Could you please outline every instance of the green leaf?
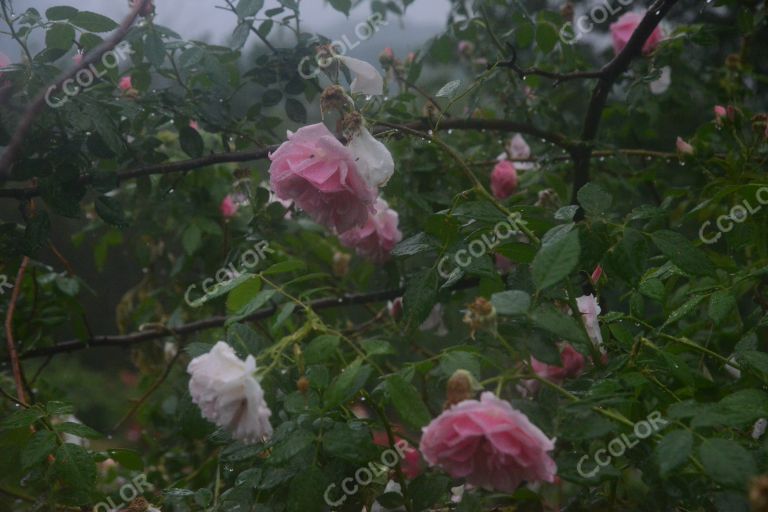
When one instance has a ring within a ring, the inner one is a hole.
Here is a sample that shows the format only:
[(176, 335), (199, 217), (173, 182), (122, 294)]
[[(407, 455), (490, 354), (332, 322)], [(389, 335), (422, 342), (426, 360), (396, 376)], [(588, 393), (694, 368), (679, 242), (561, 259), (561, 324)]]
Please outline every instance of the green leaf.
[(65, 433), (84, 438), (95, 439), (103, 437), (103, 435), (91, 428), (83, 424), (74, 422), (66, 422), (54, 425), (54, 430), (61, 433)]
[(371, 356), (380, 355), (396, 355), (398, 352), (389, 342), (378, 339), (369, 339), (361, 342), (361, 345), (367, 355)]
[(662, 326), (662, 328), (679, 320), (688, 314), (696, 308), (696, 306), (706, 297), (703, 295), (695, 295), (687, 300), (687, 301), (674, 311), (670, 315), (667, 319)]
[(538, 21), (536, 27), (536, 42), (539, 49), (546, 54), (552, 51), (555, 47), (558, 41), (558, 32), (556, 27), (552, 23), (545, 21)]
[(425, 320), (430, 313), (437, 299), (437, 273), (434, 268), (420, 272), (410, 279), (407, 285), (403, 298), (403, 304), (406, 317), (410, 323), (419, 324)]
[(273, 297), (277, 290), (272, 289), (268, 289), (260, 292), (241, 308), (233, 315), (229, 315), (224, 325), (228, 326), (233, 323), (246, 318), (258, 310)]
[(29, 220), (25, 229), (21, 245), (21, 249), (22, 253), (33, 258), (39, 250), (45, 245), (48, 240), (51, 228), (51, 224), (48, 215), (45, 211), (39, 211), (36, 215)]
[(665, 230), (661, 230), (651, 234), (651, 239), (661, 252), (666, 256), (677, 266), (685, 272), (696, 275), (714, 275), (715, 271), (713, 266), (704, 253), (698, 249), (686, 238), (677, 232)]
[(538, 327), (555, 335), (565, 340), (581, 344), (585, 346), (588, 342), (586, 335), (576, 319), (557, 310), (552, 306), (545, 304), (536, 309), (532, 314), (532, 318), (534, 322)]
[(610, 208), (612, 201), (611, 195), (606, 192), (597, 184), (589, 183), (580, 189), (577, 195), (578, 201), (587, 213), (597, 216), (603, 214)]
[(116, 199), (106, 195), (102, 195), (97, 198), (95, 202), (95, 209), (97, 214), (108, 224), (113, 225), (119, 228), (125, 228), (128, 224), (127, 218), (120, 202)]
[(243, 18), (254, 16), (260, 10), (261, 10), (264, 4), (264, 0), (240, 0), (236, 6), (236, 10), (238, 17)]
[(559, 282), (571, 273), (578, 263), (580, 251), (578, 231), (572, 231), (558, 240), (548, 244), (544, 244), (535, 257), (532, 266), (532, 276), (538, 290), (542, 290)]
[(67, 50), (74, 44), (75, 34), (73, 27), (65, 23), (55, 23), (52, 27), (47, 30), (45, 36), (45, 40), (47, 48), (55, 48), (63, 50)]
[(241, 309), (261, 290), (262, 283), (260, 278), (251, 276), (238, 285), (229, 292), (226, 302), (227, 310), (232, 313), (236, 312)]
[(516, 23), (515, 30), (515, 39), (518, 47), (523, 48), (529, 47), (533, 42), (535, 35), (535, 26), (527, 20)]
[(140, 454), (134, 450), (126, 449), (111, 449), (106, 452), (113, 460), (127, 469), (135, 471), (143, 471), (144, 467), (144, 464)]
[(691, 452), (693, 444), (693, 436), (688, 430), (678, 430), (666, 434), (659, 442), (655, 450), (655, 457), (660, 469), (660, 474), (663, 479), (669, 475), (671, 471), (677, 468), (686, 462)]
[(306, 269), (306, 264), (304, 261), (296, 259), (291, 259), (283, 261), (274, 264), (261, 273), (265, 275), (269, 275), (301, 271)]
[(181, 149), (188, 155), (193, 158), (201, 157), (204, 151), (204, 143), (202, 138), (198, 132), (194, 128), (187, 126), (182, 126), (179, 131)]
[(328, 479), (324, 471), (315, 466), (302, 470), (301, 474), (293, 479), (288, 487), (289, 491), (287, 499), (286, 512), (321, 512), (327, 509), (323, 496), (325, 490), (329, 484)]
[(282, 101), (283, 97), (282, 91), (275, 89), (270, 89), (265, 91), (261, 98), (261, 101), (264, 106), (269, 107), (274, 106), (278, 104)]
[(528, 293), (520, 290), (510, 290), (496, 293), (491, 296), (491, 301), (498, 314), (505, 315), (520, 315), (527, 312), (531, 303), (531, 299)]
[(301, 124), (306, 123), (307, 118), (307, 114), (305, 106), (297, 100), (292, 98), (287, 98), (285, 104), (285, 112), (289, 119), (297, 123)]
[(118, 24), (109, 18), (93, 12), (87, 11), (81, 11), (71, 18), (70, 21), (74, 25), (89, 31), (98, 33), (111, 31), (118, 27)]
[(443, 85), (435, 95), (436, 97), (440, 97), (453, 98), (457, 93), (462, 83), (462, 80), (453, 80)]
[(58, 448), (54, 454), (55, 460), (51, 468), (50, 476), (62, 486), (61, 494), (65, 503), (79, 505), (88, 503), (93, 492), (97, 474), (96, 466), (90, 454), (82, 447), (69, 443), (65, 443)]
[(243, 47), (247, 41), (249, 36), (251, 32), (251, 22), (247, 21), (243, 21), (237, 25), (232, 34), (230, 42), (231, 46), (235, 49), (239, 49)]
[(418, 254), (435, 248), (429, 236), (424, 233), (418, 233), (418, 234), (404, 240), (397, 244), (391, 252), (392, 256), (408, 256)]
[(733, 441), (724, 439), (708, 439), (701, 446), (699, 450), (702, 464), (707, 474), (716, 482), (726, 486), (741, 489), (745, 488), (747, 481), (757, 472), (754, 460), (751, 454), (739, 444)]
[(184, 231), (182, 235), (182, 244), (186, 253), (190, 255), (197, 251), (201, 245), (201, 241), (202, 234), (199, 228), (195, 225), (191, 223)]
[(48, 20), (53, 21), (57, 21), (66, 20), (71, 18), (76, 15), (77, 15), (78, 11), (76, 8), (68, 6), (54, 6), (46, 10), (46, 16)]
[(405, 381), (399, 374), (395, 374), (387, 378), (387, 388), (393, 404), (403, 421), (415, 429), (419, 429), (431, 421), (431, 415), (419, 393), (413, 385)]
[(737, 353), (737, 361), (745, 363), (754, 369), (768, 375), (768, 355), (764, 352), (753, 350), (744, 350)]
[(158, 69), (162, 66), (166, 56), (166, 46), (159, 32), (154, 30), (152, 30), (147, 32), (144, 41), (145, 56), (148, 58), (146, 59)]
[(710, 297), (708, 312), (709, 317), (714, 321), (716, 325), (722, 325), (729, 314), (732, 311), (736, 308), (736, 302), (731, 292), (727, 290), (719, 290)]
[(333, 8), (338, 11), (341, 12), (347, 16), (349, 16), (349, 13), (352, 6), (352, 0), (328, 0)]
[(21, 450), (21, 457), (22, 469), (26, 470), (43, 461), (56, 450), (58, 444), (56, 435), (48, 430), (39, 430), (34, 435)]
[(313, 364), (322, 363), (331, 360), (334, 356), (337, 349), (340, 343), (340, 337), (333, 335), (322, 335), (315, 338), (309, 343), (304, 351), (304, 357), (307, 364)]
[(325, 409), (331, 409), (351, 399), (364, 385), (372, 373), (372, 368), (367, 365), (361, 365), (360, 361), (356, 360), (343, 371), (343, 373), (333, 380), (326, 390), (324, 396)]

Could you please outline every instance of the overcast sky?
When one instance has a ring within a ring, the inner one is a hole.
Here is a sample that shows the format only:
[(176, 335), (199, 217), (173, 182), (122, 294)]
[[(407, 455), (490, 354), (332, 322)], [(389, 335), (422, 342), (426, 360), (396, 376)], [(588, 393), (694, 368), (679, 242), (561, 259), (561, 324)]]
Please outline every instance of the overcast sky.
[[(174, 30), (186, 39), (197, 39), (225, 45), (235, 25), (234, 14), (216, 7), (225, 5), (224, 0), (155, 0), (157, 11), (156, 22)], [(392, 19), (388, 28), (376, 37), (378, 47), (392, 46), (398, 53), (413, 49), (444, 28), (450, 5), (449, 0), (417, 0), (409, 8), (405, 17), (401, 20)], [(370, 14), (370, 2), (364, 2), (352, 11), (348, 20), (340, 13), (331, 8), (324, 0), (301, 0), (302, 23), (306, 31), (320, 33), (333, 39), (345, 35), (354, 42), (354, 26)], [(97, 12), (119, 21), (128, 11), (128, 0), (14, 0), (15, 12), (22, 12), (32, 6), (42, 13), (48, 8), (55, 5), (71, 5), (79, 9)], [(0, 50), (8, 54), (14, 61), (18, 60), (20, 53), (8, 36), (0, 36)], [(280, 5), (276, 0), (265, 0), (265, 10)], [(42, 39), (37, 39), (38, 51)], [(355, 49), (350, 54), (355, 55)]]

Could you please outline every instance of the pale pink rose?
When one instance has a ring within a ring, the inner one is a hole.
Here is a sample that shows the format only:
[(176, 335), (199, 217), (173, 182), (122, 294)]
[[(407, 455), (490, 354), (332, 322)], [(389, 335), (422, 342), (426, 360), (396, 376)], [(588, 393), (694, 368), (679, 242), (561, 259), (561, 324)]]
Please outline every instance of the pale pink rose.
[(516, 190), (518, 182), (517, 173), (515, 167), (511, 161), (507, 160), (503, 160), (496, 164), (491, 174), (491, 189), (494, 196), (499, 199), (504, 199), (510, 196)]
[(271, 188), (279, 199), (291, 200), (317, 222), (338, 233), (343, 233), (353, 228), (364, 226), (368, 220), (369, 213), (374, 213), (373, 204), (378, 192), (366, 184), (359, 174), (354, 157), (350, 151), (338, 141), (324, 125), (321, 123), (300, 128), (296, 133), (289, 132), (288, 139), (273, 153), (269, 155), (272, 162), (269, 170)]
[[(619, 54), (624, 48), (644, 16), (645, 15), (635, 12), (628, 12), (621, 16), (616, 22), (611, 24), (610, 28), (615, 54)], [(664, 37), (663, 31), (657, 26), (645, 42), (642, 49), (643, 54), (647, 54), (657, 47), (659, 43)]]
[(578, 377), (583, 371), (585, 366), (585, 359), (583, 355), (574, 349), (572, 345), (566, 343), (563, 346), (560, 355), (562, 366), (549, 365), (538, 360), (532, 356), (531, 359), (531, 366), (533, 370), (538, 376), (560, 385), (568, 378)]
[(485, 489), (513, 493), (522, 481), (533, 482), (539, 481), (554, 482), (557, 466), (547, 452), (554, 450), (554, 443), (522, 413), (516, 410), (507, 402), (496, 397), (490, 392), (484, 392), (479, 400), (465, 400), (445, 411), (424, 428), (419, 450), (430, 465), (439, 467), (455, 478), (465, 478), (468, 483)]
[(375, 213), (370, 215), (365, 225), (361, 227), (350, 229), (339, 236), (341, 243), (346, 246), (355, 249), (358, 254), (375, 262), (380, 263), (385, 261), (390, 257), (389, 253), (402, 238), (402, 234), (398, 228), (399, 217), (396, 211), (392, 210), (383, 199), (377, 198), (375, 205)]
[(123, 91), (127, 91), (133, 88), (132, 83), (131, 77), (132, 76), (128, 75), (120, 78), (118, 85), (119, 89)]
[(601, 309), (594, 295), (593, 294), (581, 296), (576, 299), (577, 305), (587, 332), (591, 341), (600, 351), (604, 353), (603, 341), (598, 319)]
[(221, 215), (226, 219), (231, 218), (235, 216), (238, 210), (238, 205), (232, 195), (227, 194), (222, 200), (219, 207)]
[(694, 150), (693, 146), (680, 137), (678, 136), (676, 140), (676, 148), (679, 153), (685, 155), (694, 155)]

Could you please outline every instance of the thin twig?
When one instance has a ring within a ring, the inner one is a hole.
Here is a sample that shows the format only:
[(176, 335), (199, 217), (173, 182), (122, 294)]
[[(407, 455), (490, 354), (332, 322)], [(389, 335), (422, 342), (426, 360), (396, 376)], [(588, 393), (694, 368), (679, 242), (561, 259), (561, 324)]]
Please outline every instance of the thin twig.
[(24, 380), (18, 354), (13, 335), (13, 317), (15, 312), (16, 304), (18, 300), (24, 276), (29, 260), (29, 256), (24, 256), (21, 262), (14, 285), (7, 312), (5, 322), (5, 332), (11, 365), (19, 402), (26, 403), (26, 399), (23, 384)]

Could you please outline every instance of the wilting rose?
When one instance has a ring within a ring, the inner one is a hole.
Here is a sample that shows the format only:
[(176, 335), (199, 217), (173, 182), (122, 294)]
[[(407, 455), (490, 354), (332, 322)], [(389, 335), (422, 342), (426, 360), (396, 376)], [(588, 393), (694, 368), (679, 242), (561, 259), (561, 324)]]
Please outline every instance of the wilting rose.
[(516, 410), (507, 402), (496, 397), (490, 392), (484, 392), (479, 400), (466, 400), (445, 411), (424, 428), (419, 450), (427, 462), (442, 469), (455, 478), (465, 478), (468, 483), (485, 489), (512, 493), (521, 482), (554, 481), (557, 468), (555, 462), (546, 452), (554, 450), (554, 443), (521, 412)]
[(198, 405), (204, 417), (215, 424), (228, 430), (233, 438), (246, 442), (255, 442), (272, 435), (272, 428), (269, 421), (271, 412), (264, 398), (264, 392), (254, 375), (256, 365), (254, 357), (250, 354), (244, 362), (237, 356), (231, 346), (220, 340), (214, 346), (211, 351), (195, 358), (189, 363), (187, 370), (190, 375), (189, 389), (193, 402)]
[(338, 56), (337, 58), (353, 73), (354, 77), (350, 85), (350, 89), (352, 93), (358, 93), (368, 95), (383, 95), (383, 76), (369, 63), (361, 60), (346, 56)]
[[(610, 28), (615, 54), (619, 54), (624, 48), (645, 15), (631, 11), (621, 16), (616, 22), (611, 24)], [(664, 38), (663, 32), (659, 26), (657, 26), (643, 44), (642, 50), (643, 54), (647, 54), (654, 50)]]
[(377, 194), (376, 190), (368, 186), (360, 176), (353, 155), (323, 124), (319, 123), (301, 128), (295, 133), (288, 132), (288, 140), (269, 156), (272, 161), (269, 171), (271, 188), (279, 199), (291, 200), (317, 222), (338, 233), (343, 233), (353, 228), (365, 226), (370, 213), (374, 213), (373, 204)]
[(402, 239), (402, 234), (398, 228), (398, 213), (390, 208), (384, 199), (378, 198), (375, 204), (375, 213), (370, 215), (365, 225), (361, 227), (350, 229), (339, 236), (341, 243), (346, 246), (355, 249), (358, 254), (374, 262), (379, 263), (386, 261), (395, 245)]
[(511, 161), (507, 160), (503, 160), (496, 164), (491, 174), (491, 189), (494, 196), (499, 199), (504, 199), (510, 196), (516, 190), (518, 182), (517, 173), (515, 167)]
[(560, 357), (562, 366), (549, 365), (540, 361), (534, 357), (531, 357), (531, 366), (533, 370), (538, 376), (557, 384), (560, 384), (568, 378), (576, 377), (582, 373), (585, 366), (585, 359), (583, 355), (574, 349), (572, 345), (565, 343), (560, 353)]

